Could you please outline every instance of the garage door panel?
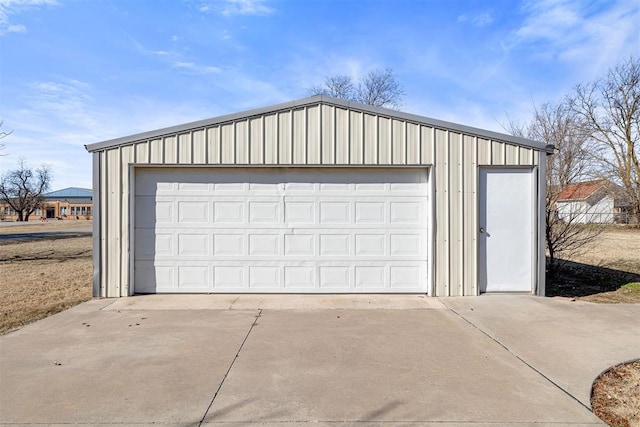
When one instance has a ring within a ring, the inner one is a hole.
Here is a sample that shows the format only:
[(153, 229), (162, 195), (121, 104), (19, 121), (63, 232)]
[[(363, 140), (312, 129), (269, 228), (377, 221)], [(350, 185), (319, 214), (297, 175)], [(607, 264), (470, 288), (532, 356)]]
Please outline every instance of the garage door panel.
[(276, 289), (280, 287), (280, 270), (279, 266), (249, 266), (249, 287), (253, 289), (263, 290)]
[(174, 274), (174, 267), (171, 265), (155, 265), (154, 261), (137, 261), (136, 265), (134, 278), (135, 282), (135, 289), (137, 293), (155, 293), (164, 291), (171, 291), (175, 285), (173, 274)]
[(316, 287), (316, 267), (312, 266), (290, 266), (283, 266), (284, 280), (284, 288), (292, 291), (300, 290), (313, 291)]
[(214, 290), (239, 291), (243, 289), (246, 283), (245, 278), (245, 268), (241, 265), (228, 265), (224, 266), (218, 266), (214, 267)]
[(425, 170), (335, 169), (180, 169), (140, 168), (136, 174), (135, 282), (135, 292), (427, 292), (428, 237), (429, 213)]
[(178, 234), (178, 256), (207, 256), (210, 254), (209, 235), (202, 233), (194, 234), (188, 233)]
[(190, 265), (180, 265), (177, 267), (178, 271), (178, 288), (183, 289), (196, 289), (200, 291), (207, 291), (210, 286), (209, 273), (210, 267), (207, 265), (199, 265), (194, 266)]
[(245, 255), (245, 246), (246, 234), (220, 234), (216, 233), (213, 238), (214, 244), (213, 255), (216, 257), (231, 256), (236, 257)]
[(281, 222), (280, 205), (280, 201), (253, 201), (248, 203), (249, 209), (249, 222), (253, 224), (263, 223), (264, 224), (277, 224)]
[(153, 229), (136, 229), (135, 238), (136, 243), (135, 248), (135, 255), (136, 259), (147, 260), (153, 260), (155, 256), (174, 256), (174, 246), (173, 242), (174, 238), (174, 234), (162, 234), (158, 233)]

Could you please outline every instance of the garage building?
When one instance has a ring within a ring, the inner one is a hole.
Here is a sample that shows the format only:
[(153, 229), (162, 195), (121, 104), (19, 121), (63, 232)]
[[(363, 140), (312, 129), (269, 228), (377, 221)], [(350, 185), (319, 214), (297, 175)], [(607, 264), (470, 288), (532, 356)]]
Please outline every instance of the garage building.
[(418, 293), (436, 296), (460, 296), (491, 292), (522, 292), (544, 295), (544, 243), (545, 157), (554, 149), (539, 142), (401, 112), (319, 96), (87, 145), (93, 156), (94, 182), (94, 296), (119, 297), (142, 293)]

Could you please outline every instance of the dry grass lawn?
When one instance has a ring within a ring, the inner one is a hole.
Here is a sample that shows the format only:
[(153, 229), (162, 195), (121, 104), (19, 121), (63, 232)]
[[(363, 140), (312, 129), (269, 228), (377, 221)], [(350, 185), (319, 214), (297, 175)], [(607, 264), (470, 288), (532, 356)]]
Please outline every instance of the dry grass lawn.
[(7, 332), (90, 299), (92, 295), (92, 237), (86, 237), (47, 239), (25, 242), (3, 242), (0, 248), (0, 265), (2, 281), (0, 288), (0, 334)]

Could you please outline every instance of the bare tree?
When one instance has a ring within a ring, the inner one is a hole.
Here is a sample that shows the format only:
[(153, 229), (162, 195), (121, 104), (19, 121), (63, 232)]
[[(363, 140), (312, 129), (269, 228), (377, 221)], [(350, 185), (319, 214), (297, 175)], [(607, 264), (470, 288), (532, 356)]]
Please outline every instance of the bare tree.
[[(7, 132), (1, 131), (0, 132), (0, 139), (2, 139), (6, 137), (12, 133), (12, 131)], [(0, 143), (0, 155), (6, 155), (1, 152), (5, 150), (5, 145), (4, 143)], [(3, 125), (4, 123), (5, 122), (0, 120), (0, 129)]]
[(51, 174), (49, 168), (44, 165), (33, 171), (27, 164), (23, 158), (19, 163), (19, 167), (4, 174), (0, 181), (0, 201), (8, 205), (15, 210), (18, 216), (18, 221), (28, 221), (30, 216), (36, 209), (42, 205), (43, 198), (43, 194), (48, 191), (51, 179)]
[(337, 98), (351, 100), (355, 100), (355, 94), (356, 90), (352, 78), (346, 75), (334, 75), (326, 77), (323, 85), (319, 86), (315, 86), (308, 90), (309, 96), (320, 95), (325, 95)]
[(390, 68), (382, 70), (376, 69), (369, 72), (358, 82), (354, 82), (350, 76), (344, 75), (335, 75), (326, 77), (323, 85), (313, 87), (307, 91), (308, 95), (325, 95), (369, 105), (397, 109), (401, 107), (404, 94), (403, 88), (397, 79), (396, 75)]
[(630, 203), (635, 220), (640, 226), (640, 61), (632, 57), (610, 69), (606, 77), (591, 83), (577, 85), (571, 109), (588, 124), (591, 137), (595, 143), (593, 155), (601, 166), (604, 175), (612, 178), (623, 186), (625, 195)]
[(590, 171), (589, 134), (587, 125), (583, 119), (571, 109), (572, 100), (568, 98), (556, 104), (548, 103), (534, 109), (534, 117), (530, 122), (523, 125), (511, 122), (507, 126), (507, 130), (516, 135), (555, 145), (554, 154), (546, 158), (546, 175), (547, 189), (545, 209), (546, 221), (545, 235), (550, 267), (554, 267), (558, 255), (568, 256), (583, 249), (601, 233), (603, 227), (593, 226), (586, 227), (580, 223), (580, 212), (559, 216), (557, 207), (558, 197), (567, 186), (588, 176)]

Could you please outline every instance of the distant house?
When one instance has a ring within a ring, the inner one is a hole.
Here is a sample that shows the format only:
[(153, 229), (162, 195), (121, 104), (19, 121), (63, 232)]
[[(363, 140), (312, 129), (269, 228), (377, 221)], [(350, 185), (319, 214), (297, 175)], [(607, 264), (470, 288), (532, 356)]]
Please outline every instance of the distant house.
[[(92, 219), (92, 210), (93, 198), (91, 189), (72, 187), (63, 189), (47, 193), (42, 196), (44, 200), (41, 207), (37, 208), (29, 218), (35, 220), (44, 218), (51, 219)], [(17, 214), (8, 204), (0, 204), (0, 219), (8, 221), (13, 221), (17, 219)]]
[(614, 184), (607, 180), (602, 179), (591, 181), (581, 182), (570, 184), (559, 193), (557, 198), (556, 205), (559, 218), (567, 222), (580, 223), (614, 223), (616, 216), (616, 207), (620, 210), (620, 206), (615, 206), (621, 204), (623, 200), (616, 196), (618, 187)]

